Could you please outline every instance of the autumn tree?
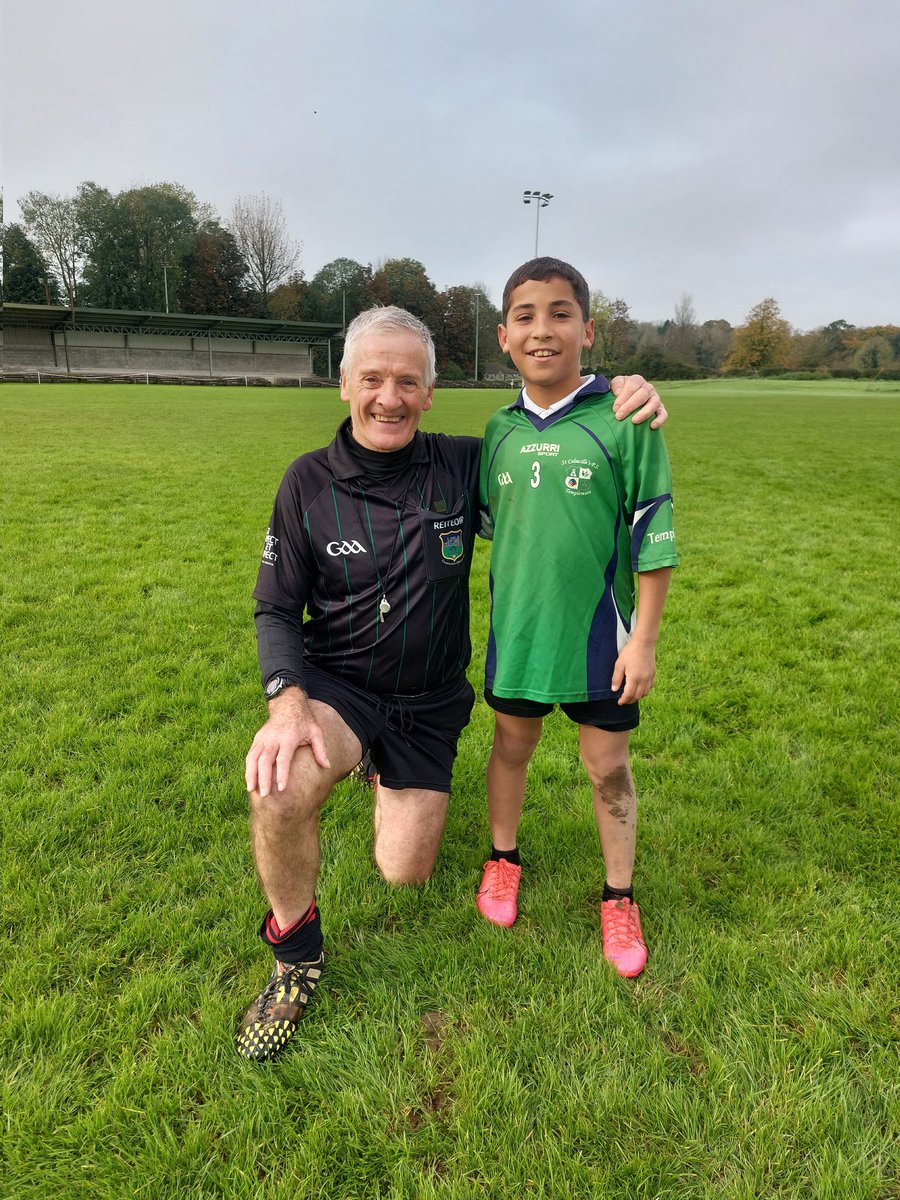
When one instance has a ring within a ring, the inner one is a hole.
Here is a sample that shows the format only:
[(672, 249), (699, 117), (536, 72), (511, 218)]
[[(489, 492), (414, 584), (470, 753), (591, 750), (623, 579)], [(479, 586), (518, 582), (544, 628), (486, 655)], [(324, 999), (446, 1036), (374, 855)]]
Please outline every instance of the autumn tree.
[(3, 266), (3, 300), (7, 303), (42, 304), (59, 304), (59, 286), (42, 255), (28, 237), (21, 225), (14, 223), (4, 228), (2, 240)]
[(821, 330), (816, 330), (808, 333), (795, 333), (792, 337), (785, 356), (785, 365), (793, 369), (807, 370), (818, 367), (825, 362), (828, 354), (828, 341)]
[(308, 309), (309, 284), (305, 279), (302, 271), (295, 271), (285, 280), (272, 290), (269, 296), (269, 312), (274, 319), (295, 321), (303, 319), (309, 320)]
[(790, 346), (791, 330), (788, 322), (781, 317), (778, 303), (772, 298), (767, 298), (754, 307), (748, 314), (746, 324), (735, 331), (731, 351), (724, 365), (725, 370), (757, 370), (782, 364)]
[(634, 325), (630, 317), (628, 305), (623, 299), (608, 299), (601, 290), (590, 292), (590, 314), (594, 321), (595, 335), (593, 347), (586, 354), (588, 367), (595, 372), (601, 371), (610, 376), (615, 375), (634, 347)]
[(18, 200), (26, 232), (51, 268), (60, 285), (67, 304), (74, 308), (78, 299), (78, 289), (83, 262), (82, 240), (75, 199), (33, 190)]
[(260, 315), (268, 315), (269, 294), (296, 266), (300, 253), (300, 246), (289, 234), (280, 203), (264, 193), (238, 197), (233, 206), (231, 218), (231, 230), (247, 265), (251, 286), (258, 295)]
[(692, 365), (697, 363), (698, 333), (692, 297), (684, 292), (675, 306), (674, 319), (669, 323), (666, 336), (666, 355), (677, 362)]
[(728, 355), (734, 330), (726, 319), (712, 319), (706, 321), (699, 327), (697, 345), (697, 363), (706, 369), (719, 370)]

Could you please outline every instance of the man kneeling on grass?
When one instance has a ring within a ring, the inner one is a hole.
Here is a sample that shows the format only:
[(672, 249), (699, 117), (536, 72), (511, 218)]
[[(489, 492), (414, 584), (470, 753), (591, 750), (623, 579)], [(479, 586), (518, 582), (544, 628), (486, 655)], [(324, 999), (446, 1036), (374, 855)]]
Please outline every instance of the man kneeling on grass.
[[(239, 1053), (261, 1061), (278, 1053), (293, 1034), (324, 969), (323, 942), (315, 891), (320, 859), (319, 813), (333, 788), (369, 754), (376, 767), (373, 851), (384, 880), (398, 884), (423, 883), (433, 871), (445, 822), (457, 743), (475, 699), (465, 673), (470, 658), (468, 580), (478, 512), (479, 438), (420, 433), (420, 416), (431, 407), (435, 380), (434, 346), (427, 328), (407, 311), (390, 307), (365, 311), (348, 326), (341, 370), (341, 395), (351, 412), (328, 447), (301, 456), (288, 468), (277, 495), (255, 589), (259, 658), (270, 713), (246, 756), (246, 780), (251, 806), (251, 838), (258, 875), (270, 905), (259, 932), (275, 957), (270, 980), (245, 1016), (236, 1035)], [(659, 424), (667, 417), (655, 390), (638, 377), (614, 380), (623, 416), (639, 408)]]

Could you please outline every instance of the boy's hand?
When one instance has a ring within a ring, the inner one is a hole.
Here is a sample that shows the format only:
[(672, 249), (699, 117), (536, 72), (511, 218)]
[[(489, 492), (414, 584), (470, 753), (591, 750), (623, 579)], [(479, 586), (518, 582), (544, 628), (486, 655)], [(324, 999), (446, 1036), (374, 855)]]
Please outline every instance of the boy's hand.
[(633, 636), (616, 660), (612, 680), (612, 688), (617, 691), (624, 684), (624, 689), (618, 701), (619, 705), (634, 703), (649, 694), (654, 684), (656, 675), (655, 644), (642, 641)]
[(614, 395), (613, 414), (620, 420), (633, 413), (632, 422), (638, 424), (652, 417), (651, 428), (656, 429), (663, 425), (668, 418), (668, 414), (655, 387), (639, 375), (624, 376), (619, 374), (610, 381), (610, 388)]

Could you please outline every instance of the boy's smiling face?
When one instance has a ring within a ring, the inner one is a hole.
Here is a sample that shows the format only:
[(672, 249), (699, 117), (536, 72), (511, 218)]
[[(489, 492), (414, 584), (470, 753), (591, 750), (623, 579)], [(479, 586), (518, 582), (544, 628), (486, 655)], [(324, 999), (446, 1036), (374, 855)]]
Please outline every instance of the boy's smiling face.
[(500, 348), (510, 355), (524, 380), (530, 397), (542, 407), (547, 407), (579, 387), (581, 351), (594, 343), (594, 321), (585, 321), (573, 288), (567, 280), (555, 276), (546, 281), (528, 280), (512, 291), (505, 324), (498, 327)]

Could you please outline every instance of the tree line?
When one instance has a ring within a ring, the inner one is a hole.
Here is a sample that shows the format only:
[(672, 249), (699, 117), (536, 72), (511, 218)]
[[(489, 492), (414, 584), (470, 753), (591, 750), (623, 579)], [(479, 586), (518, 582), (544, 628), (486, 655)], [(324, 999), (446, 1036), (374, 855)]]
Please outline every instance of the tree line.
[[(421, 318), (434, 331), (439, 371), (444, 380), (482, 378), (493, 363), (511, 367), (496, 345), (496, 327), (501, 315), (479, 283), (437, 290), (422, 263), (412, 258), (388, 259), (369, 265), (338, 257), (307, 280), (300, 266), (301, 244), (290, 235), (280, 204), (265, 194), (237, 197), (227, 221), (180, 184), (168, 182), (130, 188), (116, 194), (87, 180), (69, 197), (31, 190), (18, 201), (23, 221), (3, 227), (3, 299), (8, 302), (329, 322), (342, 326), (371, 304), (399, 304)], [(698, 322), (690, 295), (681, 295), (670, 318), (658, 323), (633, 320), (627, 302), (595, 290), (590, 297), (596, 333), (594, 347), (585, 354), (585, 367), (608, 373), (637, 372), (654, 379), (691, 378), (717, 373), (802, 372), (850, 374), (893, 374), (900, 365), (900, 328), (891, 325), (858, 329), (841, 319), (808, 333), (792, 329), (771, 297), (757, 304), (738, 328), (721, 319)]]

